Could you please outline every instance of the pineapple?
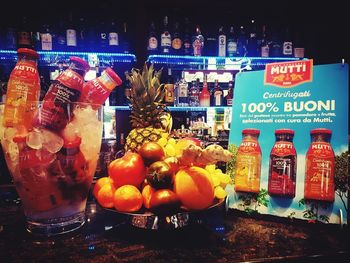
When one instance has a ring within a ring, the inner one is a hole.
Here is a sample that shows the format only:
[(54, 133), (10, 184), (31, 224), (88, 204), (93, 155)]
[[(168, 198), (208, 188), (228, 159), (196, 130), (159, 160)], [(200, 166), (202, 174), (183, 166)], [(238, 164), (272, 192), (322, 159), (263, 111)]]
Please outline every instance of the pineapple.
[(156, 71), (152, 65), (148, 68), (146, 62), (142, 72), (138, 69), (132, 69), (131, 72), (126, 72), (126, 78), (130, 81), (131, 87), (131, 94), (129, 98), (131, 110), (131, 124), (133, 129), (126, 138), (125, 150), (127, 151), (131, 150), (137, 152), (144, 142), (157, 141), (162, 137), (167, 137), (171, 129), (172, 120), (170, 114), (167, 110), (166, 106), (163, 101), (165, 95), (164, 84), (160, 83), (161, 70)]

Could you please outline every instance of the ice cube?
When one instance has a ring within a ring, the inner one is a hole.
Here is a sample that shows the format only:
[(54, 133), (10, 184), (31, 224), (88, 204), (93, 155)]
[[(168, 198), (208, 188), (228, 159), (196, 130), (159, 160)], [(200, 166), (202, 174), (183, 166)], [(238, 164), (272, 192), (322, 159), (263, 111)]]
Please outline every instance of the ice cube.
[(41, 132), (42, 132), (43, 142), (43, 148), (50, 152), (51, 153), (57, 153), (62, 147), (64, 142), (62, 138), (58, 135), (48, 130), (44, 129), (42, 129)]
[(71, 121), (73, 122), (68, 123), (63, 131), (63, 137), (66, 139), (64, 140), (70, 141), (74, 140), (78, 135), (79, 137), (79, 127), (76, 121)]
[(36, 129), (32, 130), (34, 131), (29, 132), (27, 137), (26, 138), (26, 143), (30, 148), (35, 149), (37, 150), (42, 148), (43, 144), (43, 136), (40, 130)]
[(93, 120), (97, 119), (96, 114), (97, 116), (97, 111), (92, 109), (92, 108), (89, 104), (86, 108), (78, 107), (75, 108), (74, 112), (74, 116), (79, 126), (82, 126), (89, 123)]
[(8, 146), (7, 150), (9, 155), (12, 162), (17, 162), (19, 157), (19, 149), (17, 143), (15, 143), (11, 141), (10, 141), (8, 145)]
[(100, 122), (93, 122), (89, 124), (84, 126), (84, 129), (81, 130), (81, 137), (82, 141), (80, 147), (80, 148), (83, 153), (86, 160), (95, 160), (97, 156), (98, 156), (100, 151), (102, 139), (102, 123)]
[(17, 129), (12, 127), (8, 127), (4, 129), (4, 137), (3, 135), (4, 140), (12, 141), (13, 138), (17, 131)]

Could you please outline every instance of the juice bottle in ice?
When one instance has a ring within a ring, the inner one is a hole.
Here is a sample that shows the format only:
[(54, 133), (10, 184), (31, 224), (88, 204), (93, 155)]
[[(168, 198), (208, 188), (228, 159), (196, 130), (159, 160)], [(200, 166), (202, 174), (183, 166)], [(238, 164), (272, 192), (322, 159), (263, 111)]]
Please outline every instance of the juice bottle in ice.
[(23, 125), (27, 128), (31, 128), (35, 108), (38, 104), (40, 89), (40, 80), (37, 65), (37, 61), (39, 57), (38, 53), (32, 49), (24, 48), (17, 49), (18, 60), (10, 75), (8, 83), (5, 105), (3, 123), (7, 127), (12, 127), (20, 125)]
[(275, 131), (275, 136), (276, 140), (270, 154), (269, 174), (268, 185), (268, 191), (269, 195), (274, 195), (295, 198), (296, 181), (297, 161), (297, 156), (295, 148), (293, 143), (294, 131), (290, 129), (279, 129)]
[(322, 128), (314, 129), (310, 131), (311, 138), (311, 143), (306, 156), (305, 180), (304, 197), (306, 199), (311, 199), (318, 200), (334, 202), (334, 197), (335, 187), (334, 182), (335, 162), (335, 158), (334, 153), (332, 147), (330, 143), (332, 132), (331, 130)]
[(261, 160), (261, 151), (258, 139), (260, 132), (258, 129), (244, 129), (242, 132), (242, 141), (238, 149), (236, 160), (235, 186), (235, 190), (238, 191), (258, 193), (260, 189)]
[(108, 67), (107, 69), (102, 72), (101, 76), (85, 83), (84, 83), (82, 91), (80, 97), (78, 101), (91, 104), (92, 108), (96, 109), (98, 106), (103, 104), (110, 94), (111, 91), (117, 86), (121, 85), (122, 81), (118, 75), (114, 72), (112, 68)]
[(44, 98), (41, 112), (40, 125), (55, 131), (60, 131), (65, 127), (71, 116), (72, 110), (68, 112), (70, 108), (66, 106), (73, 102), (77, 102), (82, 90), (84, 82), (84, 77), (89, 68), (89, 64), (84, 60), (78, 57), (71, 57), (69, 67), (61, 73), (51, 85)]

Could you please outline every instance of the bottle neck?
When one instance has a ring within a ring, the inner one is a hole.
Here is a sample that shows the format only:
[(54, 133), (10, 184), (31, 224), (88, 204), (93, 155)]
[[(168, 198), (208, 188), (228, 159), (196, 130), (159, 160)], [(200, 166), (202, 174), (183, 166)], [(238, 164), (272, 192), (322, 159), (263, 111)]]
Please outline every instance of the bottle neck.
[(27, 55), (22, 54), (18, 56), (18, 61), (20, 62), (24, 62), (34, 65), (32, 66), (37, 66), (38, 62), (38, 60), (37, 59)]
[(83, 68), (83, 66), (78, 63), (72, 62), (71, 62), (69, 66), (69, 70), (70, 69), (75, 72), (79, 74), (80, 76), (84, 77), (87, 71)]
[(106, 73), (104, 73), (98, 78), (99, 80), (107, 89), (111, 91), (112, 90), (116, 87), (117, 83), (118, 82), (116, 82)]
[(293, 139), (294, 135), (290, 134), (277, 134), (275, 135), (276, 141), (276, 142), (280, 141), (293, 142)]
[(314, 134), (312, 135), (311, 136), (311, 141), (314, 142), (323, 142), (330, 143), (331, 137), (331, 135), (329, 134)]

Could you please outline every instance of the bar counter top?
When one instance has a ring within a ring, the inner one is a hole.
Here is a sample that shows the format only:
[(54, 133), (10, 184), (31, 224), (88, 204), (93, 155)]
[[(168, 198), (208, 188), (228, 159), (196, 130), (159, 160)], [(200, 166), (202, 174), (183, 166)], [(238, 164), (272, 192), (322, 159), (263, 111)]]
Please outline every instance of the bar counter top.
[(348, 226), (328, 225), (298, 220), (259, 215), (251, 216), (239, 211), (231, 209), (226, 210), (224, 205), (213, 210), (208, 214), (204, 213), (199, 216), (187, 226), (175, 229), (148, 230), (132, 226), (125, 216), (100, 208), (91, 197), (88, 202), (86, 212), (87, 221), (83, 227), (71, 233), (52, 238), (42, 238), (34, 237), (25, 230), (25, 219), (19, 202), (13, 201), (5, 201), (3, 197), (0, 206), (0, 262), (76, 262), (183, 262), (294, 262), (349, 262), (350, 257), (349, 248), (349, 230)]

